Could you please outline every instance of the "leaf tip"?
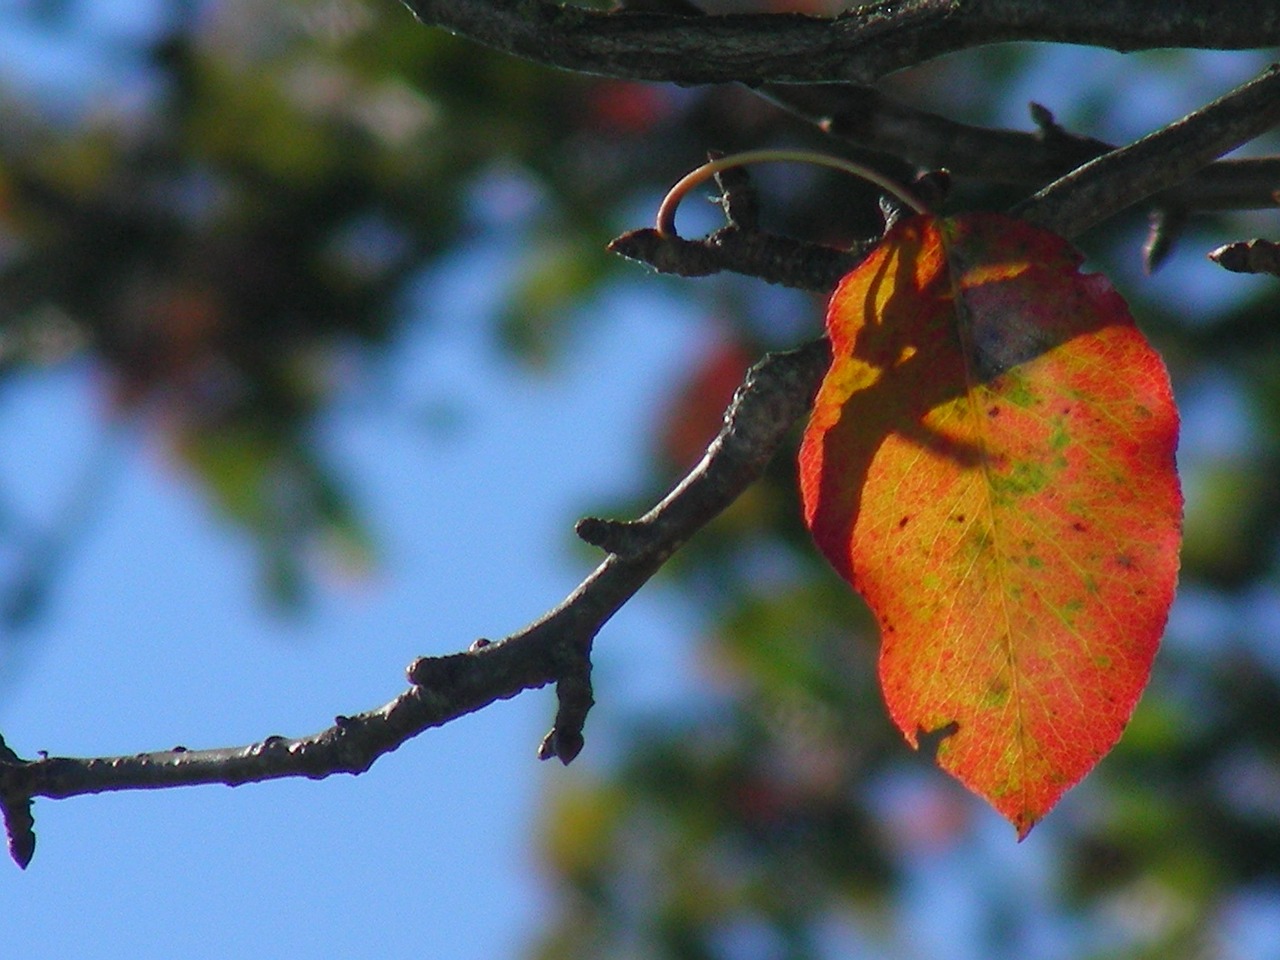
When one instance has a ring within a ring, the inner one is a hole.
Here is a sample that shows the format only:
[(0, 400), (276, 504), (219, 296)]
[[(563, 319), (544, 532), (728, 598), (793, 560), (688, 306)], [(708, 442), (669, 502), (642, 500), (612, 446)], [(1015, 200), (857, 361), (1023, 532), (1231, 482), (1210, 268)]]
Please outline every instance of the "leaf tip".
[(1040, 821), (1041, 818), (1029, 812), (1025, 812), (1010, 819), (1017, 833), (1017, 842), (1021, 843), (1026, 840), (1031, 831)]

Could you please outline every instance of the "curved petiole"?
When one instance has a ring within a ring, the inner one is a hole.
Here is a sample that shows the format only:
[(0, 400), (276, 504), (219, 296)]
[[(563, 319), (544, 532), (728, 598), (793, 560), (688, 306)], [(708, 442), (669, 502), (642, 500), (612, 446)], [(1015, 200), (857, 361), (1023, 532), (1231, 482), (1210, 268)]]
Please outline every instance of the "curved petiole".
[(918, 213), (923, 214), (932, 212), (923, 202), (904, 187), (872, 169), (854, 161), (831, 155), (811, 151), (779, 148), (744, 151), (711, 160), (688, 173), (673, 185), (659, 206), (655, 226), (657, 232), (664, 236), (676, 236), (675, 217), (678, 206), (691, 189), (724, 170), (749, 164), (771, 162), (792, 162), (807, 163), (839, 170), (868, 181), (890, 194)]

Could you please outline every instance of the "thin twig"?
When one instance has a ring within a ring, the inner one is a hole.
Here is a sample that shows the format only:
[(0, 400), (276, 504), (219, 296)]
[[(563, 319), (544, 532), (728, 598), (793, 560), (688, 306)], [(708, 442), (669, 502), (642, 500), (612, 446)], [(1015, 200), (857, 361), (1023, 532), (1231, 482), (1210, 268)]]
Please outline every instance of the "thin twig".
[(819, 292), (829, 292), (844, 274), (853, 268), (876, 242), (866, 241), (852, 249), (843, 249), (810, 243), (779, 235), (725, 227), (698, 241), (661, 234), (652, 228), (633, 230), (610, 242), (609, 250), (624, 257), (647, 264), (658, 272), (687, 277), (699, 277), (727, 271), (755, 277), (778, 285)]
[(1193, 113), (1129, 145), (1101, 156), (1059, 179), (1010, 212), (1072, 238), (1138, 201), (1181, 183), (1221, 155), (1280, 124), (1280, 65), (1272, 65), (1261, 75)]
[[(900, 158), (919, 168), (949, 170), (954, 176), (997, 183), (1022, 184), (1039, 188), (1087, 162), (1116, 148), (1108, 142), (1071, 133), (1055, 123), (1033, 132), (984, 127), (962, 123), (899, 102), (873, 88), (846, 84), (769, 85), (756, 89), (762, 96), (856, 147)], [(1272, 195), (1280, 181), (1280, 156), (1219, 161), (1204, 168), (1188, 180), (1151, 198), (1153, 205), (1182, 212), (1265, 208), (1275, 204)]]
[(568, 762), (582, 746), (581, 724), (590, 706), (589, 655), (595, 633), (662, 565), (681, 544), (724, 509), (759, 476), (807, 406), (830, 359), (825, 341), (816, 341), (795, 351), (768, 355), (750, 370), (726, 414), (724, 427), (701, 461), (662, 502), (635, 524), (642, 533), (624, 557), (612, 552), (561, 604), (534, 623), (499, 642), (474, 644), (468, 652), (420, 659), (408, 668), (412, 686), (381, 708), (350, 716), (339, 716), (329, 728), (301, 739), (273, 736), (246, 746), (207, 750), (174, 749), (118, 757), (21, 759), (0, 740), (0, 798), (15, 859), (24, 866), (35, 846), (29, 803), (35, 797), (66, 798), (83, 794), (219, 783), (230, 785), (300, 776), (316, 779), (339, 773), (361, 774), (379, 757), (424, 731), (526, 690), (557, 682), (562, 702), (556, 725), (539, 752)]
[[(749, 88), (762, 97), (861, 151), (885, 156), (914, 169), (947, 170), (954, 176), (998, 183), (1021, 184), (1039, 188), (1116, 147), (1104, 141), (1070, 132), (1055, 121), (1048, 108), (1031, 103), (1035, 132), (985, 127), (963, 123), (901, 102), (871, 86), (850, 83), (766, 84)], [(1280, 179), (1280, 156), (1215, 162), (1182, 184), (1152, 197), (1152, 205), (1177, 214), (1199, 211), (1266, 208), (1274, 204), (1273, 194)], [(621, 0), (624, 9), (686, 17), (704, 17), (706, 12), (689, 0)]]
[(653, 228), (638, 229), (619, 236), (608, 245), (609, 252), (649, 265), (658, 272), (687, 277), (701, 277), (725, 271), (756, 277), (770, 283), (817, 292), (829, 292), (880, 240), (871, 237), (844, 248), (814, 244), (758, 229), (758, 200), (748, 172), (744, 167), (731, 166), (716, 173), (721, 190), (720, 203), (725, 212), (726, 226), (697, 241)]
[[(466, 652), (417, 660), (409, 669), (411, 687), (377, 710), (337, 718), (331, 727), (305, 738), (270, 737), (248, 746), (210, 750), (175, 749), (120, 757), (21, 759), (0, 740), (0, 798), (15, 859), (25, 865), (35, 845), (29, 806), (32, 798), (216, 783), (231, 785), (294, 776), (318, 777), (359, 772), (419, 733), (526, 690), (557, 682), (561, 709), (541, 753), (568, 761), (581, 747), (581, 726), (590, 705), (590, 647), (597, 632), (689, 537), (736, 499), (762, 472), (798, 418), (804, 413), (829, 362), (829, 346), (821, 339), (789, 353), (769, 355), (752, 369), (726, 414), (725, 426), (700, 463), (651, 512), (633, 522), (584, 521), (579, 532), (612, 552), (568, 598), (533, 624), (496, 643), (477, 644)], [(1134, 0), (1082, 6), (1050, 0), (921, 0), (877, 3), (829, 20), (792, 15), (687, 18), (645, 14), (605, 14), (533, 0), (404, 0), (420, 18), (504, 50), (557, 66), (617, 76), (690, 82), (838, 79), (864, 81), (948, 51), (1000, 40), (1029, 39), (1098, 44), (1123, 49), (1160, 46), (1247, 48), (1280, 43), (1280, 7), (1271, 0), (1240, 0), (1229, 17), (1217, 17), (1217, 3), (1175, 0), (1155, 6)], [(1208, 161), (1280, 120), (1277, 70), (1160, 133), (1093, 161), (1036, 196), (1024, 213), (1069, 235), (1145, 196), (1184, 180)], [(743, 242), (767, 253), (781, 241), (731, 227), (718, 250)], [(686, 253), (698, 247), (717, 270), (713, 243), (682, 241)]]
[(1210, 252), (1207, 256), (1228, 271), (1241, 273), (1268, 274), (1280, 277), (1280, 243), (1261, 239), (1236, 242), (1222, 246)]

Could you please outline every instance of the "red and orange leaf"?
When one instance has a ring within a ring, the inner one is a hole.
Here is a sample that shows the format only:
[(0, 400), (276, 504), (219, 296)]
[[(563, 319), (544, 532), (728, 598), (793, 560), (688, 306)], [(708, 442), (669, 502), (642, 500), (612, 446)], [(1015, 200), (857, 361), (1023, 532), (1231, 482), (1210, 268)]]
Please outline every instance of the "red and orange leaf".
[(1081, 256), (1059, 237), (1006, 216), (978, 214), (949, 219), (916, 216), (897, 225), (869, 258), (844, 279), (829, 304), (828, 325), (834, 360), (819, 392), (799, 455), (805, 518), (822, 552), (867, 600), (882, 628), (881, 681), (889, 712), (914, 748), (921, 733), (949, 731), (938, 747), (938, 762), (1026, 833), (1117, 741), (1147, 681), (1175, 588), (1182, 501), (1174, 462), (1178, 421), (1165, 368), (1105, 278), (1079, 273)]

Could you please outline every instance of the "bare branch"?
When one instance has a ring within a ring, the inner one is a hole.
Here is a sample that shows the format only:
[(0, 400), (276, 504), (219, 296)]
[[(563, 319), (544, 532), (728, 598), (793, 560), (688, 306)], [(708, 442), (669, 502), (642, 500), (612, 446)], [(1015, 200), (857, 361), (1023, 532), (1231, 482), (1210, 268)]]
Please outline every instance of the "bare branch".
[(830, 19), (783, 13), (693, 17), (638, 11), (601, 12), (539, 0), (402, 0), (419, 20), (505, 52), (554, 67), (620, 78), (688, 84), (843, 81), (868, 84), (884, 75), (954, 51), (1005, 41), (1041, 41), (1093, 45), (1124, 51), (1171, 47), (1210, 49), (1255, 49), (1280, 44), (1280, 6), (1272, 0), (1239, 0), (1225, 17), (1217, 0), (1116, 0), (1092, 4), (1064, 3), (1059, 0), (878, 0)]
[[(863, 151), (871, 151), (922, 170), (945, 170), (955, 176), (998, 183), (1023, 184), (1038, 188), (1061, 177), (1090, 160), (1116, 149), (1111, 143), (1070, 132), (1055, 121), (1049, 109), (1033, 102), (1030, 106), (1035, 132), (984, 127), (960, 122), (900, 102), (873, 87), (849, 83), (769, 84), (751, 88), (761, 97)], [(1215, 162), (1182, 184), (1152, 197), (1152, 205), (1178, 215), (1198, 211), (1273, 207), (1275, 186), (1280, 182), (1280, 156)], [(625, 9), (687, 17), (706, 16), (691, 0), (621, 0)]]
[(786, 13), (694, 17), (634, 11), (601, 12), (539, 0), (402, 0), (419, 20), (502, 51), (554, 67), (618, 78), (696, 84), (724, 82), (805, 81), (847, 79), (869, 80), (891, 70), (936, 56), (945, 30), (938, 29), (962, 8), (961, 0), (883, 0), (833, 18)]
[[(756, 91), (783, 108), (818, 125), (832, 135), (860, 148), (888, 154), (924, 169), (945, 169), (956, 176), (992, 182), (1040, 187), (1063, 176), (1092, 159), (1115, 149), (1114, 144), (1065, 131), (1044, 111), (1036, 132), (990, 128), (961, 123), (899, 102), (873, 88), (846, 84), (780, 85), (765, 85)], [(1151, 197), (1153, 206), (1185, 212), (1273, 207), (1273, 194), (1280, 181), (1280, 157), (1217, 161), (1181, 184)], [(1033, 112), (1045, 110), (1033, 104)]]
[(1072, 237), (1133, 204), (1182, 182), (1223, 154), (1280, 123), (1280, 65), (1272, 65), (1263, 74), (1193, 113), (1129, 145), (1098, 158), (1059, 179), (1013, 210), (1014, 214)]
[[(24, 867), (35, 847), (31, 799), (214, 783), (233, 785), (286, 777), (360, 773), (419, 733), (529, 689), (556, 683), (560, 710), (538, 754), (568, 762), (583, 748), (582, 726), (592, 705), (590, 654), (596, 634), (685, 541), (757, 480), (796, 421), (806, 412), (831, 357), (828, 343), (820, 339), (788, 353), (768, 355), (747, 374), (702, 461), (655, 507), (636, 521), (583, 520), (577, 532), (610, 554), (562, 603), (535, 622), (498, 642), (479, 641), (465, 652), (416, 660), (409, 668), (410, 687), (380, 708), (337, 719), (320, 733), (298, 738), (271, 736), (247, 746), (207, 750), (174, 749), (119, 757), (22, 759), (0, 740), (0, 801), (14, 858)], [(1123, 50), (1173, 46), (1238, 49), (1280, 44), (1280, 6), (1272, 0), (1240, 0), (1224, 18), (1217, 0), (1120, 0), (1090, 6), (1051, 0), (880, 0), (829, 20), (795, 14), (685, 16), (648, 12), (603, 13), (536, 0), (403, 0), (420, 19), (505, 51), (557, 67), (625, 78), (689, 83), (864, 82), (953, 50), (1011, 39), (1093, 44)], [(1151, 136), (1090, 161), (1032, 198), (1021, 213), (1070, 237), (1133, 202), (1184, 182), (1213, 158), (1280, 122), (1280, 68)], [(725, 195), (730, 225), (700, 243), (640, 230), (616, 241), (612, 249), (688, 276), (728, 269), (811, 289), (827, 289), (859, 260), (863, 251), (839, 251), (761, 233), (755, 227), (749, 196)], [(1048, 121), (1041, 124), (1043, 141), (1057, 140), (1057, 161), (1077, 150), (1097, 152), (1100, 144), (1073, 139)], [(912, 120), (955, 145), (968, 130), (917, 114)], [(891, 105), (876, 100), (883, 146)]]
[(610, 558), (637, 558), (657, 552), (668, 555), (687, 538), (689, 531), (701, 528), (710, 518), (706, 513), (706, 503), (729, 504), (759, 477), (793, 423), (810, 407), (818, 384), (830, 363), (830, 348), (825, 338), (786, 353), (771, 354), (750, 370), (726, 414), (726, 424), (700, 463), (659, 504), (638, 520), (621, 522), (589, 518), (579, 523), (577, 531), (585, 540), (614, 551)]
[(826, 341), (816, 341), (793, 352), (768, 355), (751, 369), (726, 413), (724, 427), (699, 464), (655, 508), (634, 523), (637, 532), (624, 556), (614, 552), (562, 603), (533, 624), (497, 643), (478, 641), (468, 652), (420, 659), (409, 667), (410, 688), (380, 708), (352, 716), (341, 716), (321, 733), (299, 738), (273, 736), (248, 746), (207, 750), (175, 749), (117, 757), (93, 758), (46, 757), (25, 762), (0, 741), (0, 797), (14, 857), (24, 866), (35, 846), (29, 805), (33, 797), (63, 798), (101, 792), (221, 783), (229, 785), (299, 776), (317, 779), (338, 773), (360, 774), (379, 758), (424, 731), (526, 690), (557, 682), (560, 705), (556, 726), (544, 741), (539, 755), (569, 761), (582, 747), (582, 723), (590, 706), (589, 653), (596, 632), (662, 565), (681, 544), (726, 507), (761, 474), (796, 420), (804, 413), (830, 360)]
[(872, 87), (847, 84), (769, 85), (759, 88), (761, 94), (791, 112), (812, 121), (833, 136), (857, 146), (895, 156), (923, 168), (945, 168), (955, 175), (999, 182), (1042, 185), (1111, 148), (1106, 142), (1074, 135), (1055, 125), (1051, 134), (1044, 127), (1037, 133), (990, 128), (962, 123), (902, 103)]
[[(1129, 146), (1092, 160), (1011, 211), (1071, 238), (1149, 195), (1162, 201), (1145, 257), (1149, 270), (1158, 264), (1175, 236), (1184, 211), (1175, 198), (1193, 189), (1186, 181), (1218, 155), (1280, 123), (1280, 66), (1272, 66), (1265, 73), (1198, 111)], [(721, 199), (729, 224), (697, 242), (649, 229), (634, 230), (612, 241), (610, 251), (648, 264), (660, 272), (692, 277), (728, 270), (788, 286), (827, 292), (878, 242), (872, 238), (846, 251), (754, 230), (755, 198), (743, 173), (739, 172), (733, 190), (726, 188)], [(1216, 164), (1202, 175), (1202, 184), (1220, 180), (1241, 167), (1276, 173), (1280, 162), (1270, 160)], [(1276, 205), (1276, 181), (1261, 176), (1255, 185), (1265, 206)], [(1041, 107), (1038, 119), (1046, 137), (1068, 137)], [(735, 205), (752, 210), (751, 228), (736, 221), (732, 213)], [(1089, 150), (1104, 145), (1090, 140)]]
[(1280, 277), (1280, 243), (1261, 239), (1254, 239), (1225, 245), (1210, 252), (1207, 256), (1228, 271), (1244, 273), (1265, 273)]
[(677, 236), (664, 235), (651, 228), (639, 229), (620, 236), (610, 243), (609, 250), (627, 258), (646, 263), (659, 272), (688, 277), (704, 276), (725, 271), (751, 276), (784, 286), (821, 292), (830, 291), (842, 276), (854, 267), (876, 241), (867, 241), (851, 251), (806, 242), (770, 233), (751, 231), (729, 225), (700, 240), (690, 240)]
[(1151, 198), (1153, 205), (1164, 206), (1193, 211), (1244, 209), (1263, 209), (1276, 203), (1275, 194), (1280, 181), (1280, 157), (1272, 156), (1234, 160), (1220, 160), (1202, 169), (1194, 176), (1177, 187), (1157, 194)]

